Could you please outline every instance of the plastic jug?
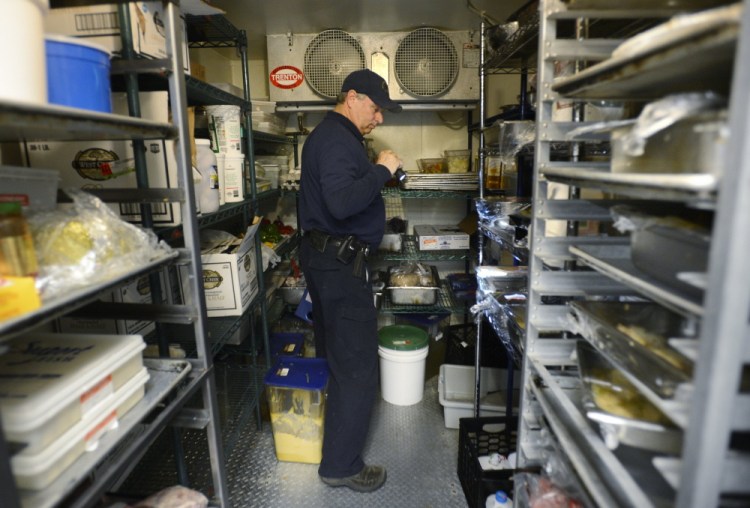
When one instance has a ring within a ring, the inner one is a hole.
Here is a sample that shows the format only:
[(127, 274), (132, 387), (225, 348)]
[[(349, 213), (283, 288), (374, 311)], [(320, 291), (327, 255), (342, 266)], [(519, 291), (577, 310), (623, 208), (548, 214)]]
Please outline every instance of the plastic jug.
[(486, 508), (513, 508), (513, 502), (507, 495), (504, 491), (500, 490), (492, 494), (487, 497), (485, 505)]
[(210, 140), (206, 139), (196, 139), (196, 156), (197, 168), (200, 173), (202, 178), (197, 191), (197, 197), (200, 204), (200, 209), (202, 213), (212, 213), (217, 211), (220, 205), (219, 184), (219, 180), (216, 157), (210, 146)]

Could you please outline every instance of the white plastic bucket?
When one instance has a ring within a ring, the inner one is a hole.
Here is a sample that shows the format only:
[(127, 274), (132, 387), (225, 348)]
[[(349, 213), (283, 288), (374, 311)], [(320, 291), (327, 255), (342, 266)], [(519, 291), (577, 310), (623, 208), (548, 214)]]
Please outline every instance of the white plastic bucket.
[(385, 401), (395, 405), (408, 406), (419, 402), (423, 399), (425, 366), (429, 347), (411, 351), (396, 351), (379, 346), (381, 389), (382, 396)]
[(3, 0), (4, 16), (0, 16), (0, 66), (4, 73), (4, 78), (0, 80), (0, 100), (39, 104), (47, 104), (47, 81), (45, 39), (44, 34), (44, 18), (49, 8), (49, 0)]
[(215, 105), (213, 106), (205, 106), (208, 122), (209, 131), (212, 139), (213, 146), (218, 148), (221, 153), (232, 154), (241, 154), (241, 114), (239, 106), (223, 105)]
[(417, 327), (406, 325), (392, 325), (381, 328), (378, 332), (378, 337), (380, 364), (381, 392), (383, 399), (388, 402), (397, 405), (406, 406), (415, 404), (421, 401), (423, 396), (425, 367), (429, 346), (429, 337), (425, 331)]

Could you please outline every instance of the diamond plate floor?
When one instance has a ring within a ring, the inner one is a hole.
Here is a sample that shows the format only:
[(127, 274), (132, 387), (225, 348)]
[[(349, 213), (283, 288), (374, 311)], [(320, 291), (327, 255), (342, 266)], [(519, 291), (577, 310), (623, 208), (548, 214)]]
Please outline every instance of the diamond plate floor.
[(380, 399), (376, 404), (369, 441), (365, 451), (365, 462), (386, 465), (389, 479), (382, 488), (373, 493), (361, 494), (345, 488), (330, 488), (318, 480), (316, 465), (280, 462), (275, 457), (272, 430), (266, 421), (259, 432), (252, 422), (242, 435), (227, 461), (231, 506), (240, 507), (260, 506), (267, 507), (323, 507), (327, 508), (376, 507), (440, 508), (455, 507), (465, 508), (467, 504), (456, 473), (458, 440), (458, 430), (445, 428), (437, 390), (437, 375), (426, 383), (423, 401), (415, 405), (406, 407), (395, 406)]
[[(361, 494), (345, 488), (330, 488), (318, 480), (317, 465), (283, 462), (276, 460), (271, 424), (265, 420), (259, 430), (254, 417), (236, 421), (237, 407), (247, 391), (248, 379), (244, 369), (223, 369), (217, 364), (217, 380), (222, 428), (235, 437), (225, 436), (227, 479), (231, 506), (236, 508), (261, 507), (350, 508), (354, 507), (423, 508), (465, 508), (467, 504), (457, 474), (458, 430), (445, 428), (437, 391), (438, 375), (426, 381), (423, 399), (420, 403), (405, 407), (392, 405), (379, 398), (375, 406), (369, 439), (365, 452), (365, 462), (385, 465), (389, 474), (386, 484), (375, 493)], [(178, 483), (171, 438), (166, 432), (149, 450), (119, 490), (138, 500), (161, 489)], [(190, 486), (210, 495), (212, 491), (208, 451), (203, 431), (183, 430), (182, 438)]]

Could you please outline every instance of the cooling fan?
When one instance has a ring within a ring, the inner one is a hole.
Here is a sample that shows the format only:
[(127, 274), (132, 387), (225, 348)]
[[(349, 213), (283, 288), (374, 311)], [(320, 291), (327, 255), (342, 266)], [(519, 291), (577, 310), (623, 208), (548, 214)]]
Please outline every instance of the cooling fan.
[(396, 52), (394, 64), (394, 74), (399, 84), (404, 91), (418, 97), (432, 97), (439, 96), (449, 90), (456, 80), (459, 70), (458, 56), (453, 43), (446, 34), (435, 28), (423, 27), (410, 32), (399, 44)]
[(365, 58), (364, 53), (358, 41), (349, 34), (341, 30), (331, 29), (320, 33), (311, 41), (306, 50), (304, 58), (304, 69), (305, 79), (313, 90), (324, 97), (335, 98), (339, 93), (344, 80), (349, 73), (365, 68)]

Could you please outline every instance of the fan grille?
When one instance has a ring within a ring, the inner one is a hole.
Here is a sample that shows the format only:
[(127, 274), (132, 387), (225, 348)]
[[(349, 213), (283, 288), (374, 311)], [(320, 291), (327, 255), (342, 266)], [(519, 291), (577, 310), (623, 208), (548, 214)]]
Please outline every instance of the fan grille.
[(331, 28), (320, 33), (311, 41), (306, 50), (304, 60), (304, 70), (305, 78), (313, 90), (324, 97), (335, 98), (339, 93), (344, 80), (349, 73), (365, 68), (365, 59), (363, 51), (357, 40), (349, 34), (343, 31)]
[(445, 93), (454, 83), (458, 74), (458, 58), (454, 45), (447, 35), (439, 30), (432, 28), (419, 28), (409, 33), (398, 46), (394, 63), (394, 73), (401, 87), (407, 92), (420, 97), (432, 97)]

